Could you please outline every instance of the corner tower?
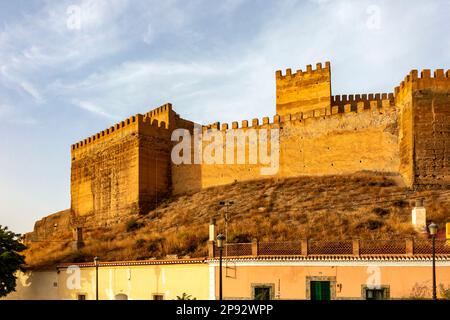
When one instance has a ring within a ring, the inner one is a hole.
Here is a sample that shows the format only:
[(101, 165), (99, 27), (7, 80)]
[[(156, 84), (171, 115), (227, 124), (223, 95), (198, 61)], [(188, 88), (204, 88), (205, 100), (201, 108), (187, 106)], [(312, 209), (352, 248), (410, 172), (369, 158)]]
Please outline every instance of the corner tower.
[(400, 129), (399, 138), (400, 166), (399, 170), (408, 186), (421, 188), (426, 187), (449, 187), (450, 181), (450, 69), (445, 74), (443, 69), (434, 70), (433, 77), (430, 69), (425, 69), (419, 74), (417, 70), (412, 70), (399, 87), (395, 87), (395, 101), (400, 113)]
[(321, 63), (316, 63), (316, 69), (312, 69), (312, 65), (307, 65), (306, 71), (298, 70), (293, 74), (290, 68), (286, 70), (286, 74), (283, 76), (281, 71), (276, 71), (276, 112), (278, 115), (293, 114), (310, 111), (316, 109), (329, 108), (331, 103), (331, 73), (330, 62), (326, 62), (324, 68)]

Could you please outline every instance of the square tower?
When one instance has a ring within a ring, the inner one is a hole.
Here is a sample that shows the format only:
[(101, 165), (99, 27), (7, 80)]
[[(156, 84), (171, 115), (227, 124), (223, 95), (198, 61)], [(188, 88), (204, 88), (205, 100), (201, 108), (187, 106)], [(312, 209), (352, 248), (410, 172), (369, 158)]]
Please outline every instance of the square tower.
[(430, 69), (425, 69), (420, 73), (416, 70), (412, 70), (395, 90), (395, 99), (396, 105), (399, 110), (399, 135), (400, 171), (407, 185), (411, 187), (448, 187), (450, 183), (450, 77), (450, 69), (445, 74), (443, 69), (438, 69), (432, 74)]
[(330, 62), (326, 62), (323, 68), (321, 63), (316, 63), (316, 68), (314, 71), (309, 64), (306, 71), (299, 70), (293, 75), (291, 69), (287, 69), (284, 77), (280, 71), (276, 71), (276, 113), (279, 115), (294, 114), (324, 108), (330, 108), (331, 102), (331, 75)]

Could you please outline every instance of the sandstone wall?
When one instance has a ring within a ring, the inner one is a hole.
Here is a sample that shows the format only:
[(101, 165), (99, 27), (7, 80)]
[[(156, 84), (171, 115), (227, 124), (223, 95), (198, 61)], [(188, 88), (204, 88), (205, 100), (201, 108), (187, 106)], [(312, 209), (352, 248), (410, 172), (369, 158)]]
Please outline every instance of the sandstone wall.
[[(261, 124), (256, 118), (250, 122), (242, 121), (241, 125), (234, 121), (232, 125), (216, 123), (204, 129), (203, 135), (208, 130), (220, 130), (221, 140), (225, 143), (225, 147), (218, 158), (223, 164), (212, 164), (204, 163), (195, 167), (188, 165), (179, 165), (171, 172), (177, 184), (173, 186), (174, 193), (180, 193), (199, 190), (208, 187), (242, 181), (267, 178), (272, 176), (261, 175), (261, 169), (269, 166), (259, 162), (251, 165), (249, 160), (248, 140), (245, 148), (246, 158), (245, 164), (237, 164), (237, 143), (234, 147), (234, 155), (233, 164), (227, 164), (226, 148), (226, 134), (231, 130), (241, 130), (247, 133), (249, 129), (280, 129), (279, 143), (280, 147), (279, 170), (274, 176), (279, 177), (291, 177), (303, 175), (316, 175), (339, 174), (368, 170), (393, 173), (397, 173), (400, 161), (398, 149), (399, 126), (398, 121), (398, 111), (394, 104), (393, 100), (372, 100), (367, 104), (361, 100), (353, 107), (351, 103), (345, 104), (343, 109), (337, 105), (330, 108), (324, 108), (301, 113), (273, 117), (273, 122), (269, 122), (269, 118), (264, 118)], [(211, 142), (203, 141), (203, 155), (208, 152), (206, 148)]]
[[(103, 222), (114, 221), (119, 217), (135, 213), (142, 213), (147, 211), (157, 203), (155, 199), (159, 195), (165, 195), (170, 191), (169, 150), (169, 133), (164, 122), (153, 121), (149, 117), (138, 114), (73, 146), (72, 147), (71, 206), (76, 217), (91, 216), (95, 215), (96, 219)], [(95, 224), (95, 220), (89, 219)]]
[(139, 139), (139, 153), (138, 157), (139, 161), (139, 213), (146, 213), (150, 210), (158, 206), (160, 202), (170, 195), (172, 183), (171, 178), (170, 142), (169, 144), (170, 134), (168, 130), (162, 130), (156, 135), (146, 131), (140, 132)]
[(138, 211), (138, 152), (139, 142), (137, 137), (138, 125), (136, 121), (131, 121), (109, 133), (93, 139), (86, 144), (72, 150), (71, 189), (71, 207), (76, 215), (83, 216), (95, 214), (105, 220), (112, 219), (117, 216)]
[(34, 224), (33, 232), (25, 234), (25, 241), (42, 241), (46, 239), (62, 233), (70, 232), (72, 228), (73, 215), (71, 209), (60, 211), (45, 217), (40, 220), (36, 221), (35, 226)]
[(330, 63), (327, 61), (324, 68), (321, 63), (316, 64), (316, 69), (312, 69), (312, 65), (308, 65), (306, 71), (298, 70), (293, 74), (290, 68), (286, 70), (286, 75), (282, 75), (281, 71), (276, 71), (276, 114), (282, 115), (308, 111), (320, 108), (325, 108), (330, 107), (331, 89), (331, 74)]
[(399, 172), (402, 176), (404, 181), (407, 186), (412, 186), (414, 183), (414, 145), (413, 122), (413, 116), (412, 89), (410, 85), (402, 86), (401, 90), (396, 89), (395, 99), (399, 112), (399, 158), (400, 156)]
[(400, 106), (402, 121), (402, 130), (400, 146), (401, 160), (400, 171), (409, 186), (422, 187), (441, 187), (450, 185), (450, 72), (444, 73), (443, 69), (437, 69), (432, 78), (430, 70), (423, 70), (419, 76), (418, 71), (414, 69), (396, 89), (396, 102)]
[(383, 100), (383, 106), (379, 105), (374, 101), (366, 110), (363, 103), (358, 103), (358, 110), (352, 111), (350, 105), (346, 105), (346, 110), (342, 113), (328, 115), (288, 121), (284, 123), (281, 138), (281, 176), (286, 177), (301, 175), (316, 175), (343, 174), (366, 170), (384, 172), (397, 172), (399, 164), (398, 143), (398, 120), (396, 107), (388, 100)]

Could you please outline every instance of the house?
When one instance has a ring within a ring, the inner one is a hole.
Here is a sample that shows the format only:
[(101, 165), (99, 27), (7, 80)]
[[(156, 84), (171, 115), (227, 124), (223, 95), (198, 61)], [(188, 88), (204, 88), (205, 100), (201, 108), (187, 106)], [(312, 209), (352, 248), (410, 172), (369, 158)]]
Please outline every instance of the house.
[[(432, 267), (431, 240), (408, 240), (320, 241), (276, 242), (229, 244), (222, 249), (223, 263), (223, 299), (396, 299), (431, 298), (432, 282)], [(56, 270), (36, 271), (18, 275), (17, 292), (10, 294), (6, 299), (67, 299), (94, 300), (98, 291), (98, 299), (169, 300), (181, 298), (186, 299), (213, 300), (219, 297), (219, 250), (214, 242), (209, 242), (209, 257), (203, 258), (106, 262), (98, 262), (97, 266), (92, 262), (57, 265)], [(438, 296), (447, 297), (450, 286), (450, 248), (445, 240), (436, 240), (436, 272)]]

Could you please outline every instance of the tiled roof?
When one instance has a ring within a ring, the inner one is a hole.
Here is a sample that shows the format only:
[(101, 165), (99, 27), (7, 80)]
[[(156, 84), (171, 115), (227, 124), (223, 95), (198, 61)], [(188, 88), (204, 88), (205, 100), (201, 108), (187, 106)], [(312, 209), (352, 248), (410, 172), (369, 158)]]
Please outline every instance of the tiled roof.
[[(305, 261), (312, 262), (317, 261), (340, 262), (352, 261), (356, 262), (373, 261), (385, 261), (389, 262), (402, 261), (409, 261), (413, 262), (428, 261), (432, 261), (432, 255), (424, 254), (426, 255), (382, 254), (376, 255), (310, 255), (306, 256), (296, 255), (283, 255), (249, 256), (223, 257), (224, 260), (235, 262), (248, 262), (255, 261), (298, 262)], [(103, 262), (99, 262), (99, 267), (128, 266), (159, 265), (188, 264), (201, 264), (211, 262), (218, 262), (217, 258), (210, 259), (204, 258), (194, 258), (190, 259), (178, 259), (156, 260), (121, 261)], [(69, 263), (59, 264), (56, 268), (66, 268), (70, 266), (87, 267), (94, 267), (94, 262), (86, 262), (84, 263)], [(438, 254), (436, 257), (436, 261), (450, 261), (450, 254)]]
[[(277, 255), (255, 256), (245, 256), (227, 257), (223, 260), (238, 262), (239, 261), (337, 261), (335, 262), (342, 261), (432, 261), (432, 255), (426, 254), (422, 255), (418, 254), (414, 255), (396, 254), (377, 254), (375, 255), (309, 255), (305, 256), (297, 255)], [(450, 254), (436, 254), (436, 261), (450, 261)], [(209, 259), (210, 262), (215, 262), (220, 259), (215, 258), (213, 259)]]
[[(204, 258), (191, 258), (187, 259), (175, 259), (153, 260), (144, 260), (122, 261), (99, 261), (99, 267), (124, 266), (130, 266), (153, 265), (159, 265), (182, 264), (198, 264), (203, 263), (207, 260)], [(95, 267), (94, 262), (84, 262), (82, 263), (65, 263), (57, 265), (57, 268), (66, 268), (70, 266), (87, 267)]]
[[(229, 261), (263, 261), (312, 262), (316, 261), (339, 262), (353, 261), (357, 262), (378, 261), (402, 261), (419, 262), (432, 260), (432, 242), (428, 239), (405, 240), (359, 240), (325, 241), (264, 242), (254, 243), (231, 243), (226, 245), (222, 252), (223, 258)], [(99, 262), (99, 267), (182, 264), (200, 264), (218, 261), (219, 249), (214, 247), (214, 258), (194, 258), (150, 260)], [(450, 242), (443, 240), (436, 240), (436, 261), (450, 261)], [(57, 268), (66, 268), (73, 265), (81, 267), (94, 267), (94, 262), (85, 262), (83, 263), (66, 263), (58, 265)]]

